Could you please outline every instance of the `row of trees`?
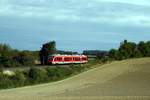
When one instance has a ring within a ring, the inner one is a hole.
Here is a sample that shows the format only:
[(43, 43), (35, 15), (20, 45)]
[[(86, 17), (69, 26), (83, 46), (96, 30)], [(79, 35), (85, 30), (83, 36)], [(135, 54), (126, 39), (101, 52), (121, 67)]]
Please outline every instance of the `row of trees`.
[(35, 58), (36, 59), (38, 59), (38, 52), (26, 51), (21, 51), (13, 49), (8, 45), (6, 44), (0, 44), (0, 67), (14, 67), (23, 66), (27, 66), (34, 65)]
[[(87, 50), (83, 51), (83, 54), (88, 55), (93, 55), (98, 57), (96, 58), (104, 59), (104, 61), (109, 59), (114, 60), (121, 60), (130, 58), (145, 57), (150, 57), (150, 41), (144, 42), (142, 41), (137, 44), (133, 42), (129, 42), (126, 40), (124, 40), (120, 45), (118, 49), (111, 49), (108, 53), (107, 51), (93, 50)], [(60, 53), (67, 53), (65, 52), (57, 51), (56, 46), (56, 45), (55, 41), (53, 41), (43, 44), (42, 48), (40, 52), (41, 63), (43, 64), (47, 64), (47, 62), (48, 56), (53, 54)], [(77, 54), (77, 52), (66, 52), (69, 54)]]
[[(41, 48), (40, 52), (36, 51), (20, 51), (12, 49), (9, 45), (5, 44), (0, 44), (0, 67), (9, 67), (26, 66), (30, 66), (35, 64), (35, 61), (40, 59), (42, 65), (43, 64), (47, 64), (47, 62), (49, 55), (60, 53), (61, 54), (78, 54), (77, 52), (65, 51), (60, 51), (56, 49), (56, 42), (54, 41), (50, 41), (50, 42), (43, 44), (42, 48)], [(117, 49), (111, 49), (109, 52), (105, 51), (100, 51), (96, 50), (96, 51), (91, 50), (93, 51), (88, 50), (83, 52), (83, 54), (88, 55), (96, 55), (97, 57), (102, 59), (106, 57), (106, 56), (110, 59), (117, 60), (121, 60), (130, 58), (143, 57), (150, 57), (150, 41), (144, 42), (142, 41), (137, 44), (133, 42), (129, 42), (126, 40), (125, 40), (119, 45), (121, 46)]]
[(125, 40), (119, 45), (121, 46), (117, 49), (111, 49), (109, 52), (109, 58), (113, 59), (114, 60), (121, 60), (131, 58), (146, 57), (150, 57), (150, 41), (144, 42), (142, 41), (137, 44), (133, 42), (129, 42), (126, 40)]
[(0, 67), (11, 67), (26, 66), (31, 66), (35, 65), (35, 61), (39, 61), (39, 59), (42, 65), (48, 64), (47, 63), (47, 62), (49, 55), (55, 54), (59, 53), (57, 54), (78, 54), (78, 52), (67, 51), (57, 50), (56, 47), (56, 42), (54, 41), (50, 41), (50, 42), (43, 44), (41, 49), (39, 53), (39, 51), (21, 51), (13, 49), (8, 45), (6, 44), (0, 44)]

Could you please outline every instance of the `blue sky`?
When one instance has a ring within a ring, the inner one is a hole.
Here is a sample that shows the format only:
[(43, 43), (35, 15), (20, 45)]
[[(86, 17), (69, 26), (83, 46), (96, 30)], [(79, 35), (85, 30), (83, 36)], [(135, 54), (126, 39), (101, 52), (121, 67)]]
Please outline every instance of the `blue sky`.
[(21, 50), (25, 49), (32, 50), (39, 50), (42, 44), (49, 41), (56, 40), (58, 49), (64, 50), (68, 50), (81, 51), (87, 49), (94, 49), (107, 50), (111, 48), (117, 48), (121, 42), (125, 39), (136, 42), (150, 40), (150, 0), (0, 0), (0, 43), (6, 43), (10, 44), (14, 48), (21, 49)]

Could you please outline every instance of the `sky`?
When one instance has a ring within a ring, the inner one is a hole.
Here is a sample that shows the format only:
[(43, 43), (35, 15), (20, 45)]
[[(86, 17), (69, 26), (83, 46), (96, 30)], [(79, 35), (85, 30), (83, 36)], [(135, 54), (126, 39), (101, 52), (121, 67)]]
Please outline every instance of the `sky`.
[(60, 50), (71, 50), (80, 52), (87, 49), (92, 50), (108, 50), (112, 48), (117, 48), (121, 42), (125, 39), (136, 42), (142, 41), (146, 41), (150, 40), (150, 0), (0, 0), (0, 43), (6, 43), (16, 49), (25, 50), (40, 50), (42, 44), (50, 41), (55, 40), (57, 44), (57, 48)]

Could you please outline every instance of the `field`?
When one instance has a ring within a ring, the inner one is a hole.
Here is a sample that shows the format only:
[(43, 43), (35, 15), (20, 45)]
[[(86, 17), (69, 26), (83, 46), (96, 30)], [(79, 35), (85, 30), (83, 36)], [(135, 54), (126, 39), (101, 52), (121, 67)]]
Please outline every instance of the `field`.
[(97, 65), (96, 64), (95, 68), (72, 77), (64, 80), (52, 83), (45, 84), (20, 88), (15, 89), (1, 90), (0, 93), (0, 100), (82, 100), (113, 100), (150, 100), (150, 58), (141, 58), (139, 59), (133, 59), (121, 61), (111, 62), (113, 63), (102, 65), (103, 66)]

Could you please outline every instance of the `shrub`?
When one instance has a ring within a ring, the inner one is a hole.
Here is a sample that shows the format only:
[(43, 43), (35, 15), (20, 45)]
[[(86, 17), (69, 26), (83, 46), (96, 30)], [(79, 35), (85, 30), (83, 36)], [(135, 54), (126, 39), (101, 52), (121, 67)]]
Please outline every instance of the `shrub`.
[(46, 80), (47, 80), (47, 71), (44, 69), (35, 68), (31, 68), (29, 71), (29, 78), (31, 79), (31, 83), (37, 83), (42, 82)]
[(1, 72), (0, 75), (0, 89), (5, 89), (14, 87), (12, 80), (11, 81), (10, 76), (2, 74)]
[(47, 71), (48, 76), (51, 81), (58, 80), (66, 77), (67, 76), (71, 75), (73, 72), (71, 68), (67, 67), (51, 67), (46, 69)]
[(16, 86), (14, 87), (22, 86), (26, 85), (25, 84), (26, 77), (25, 76), (23, 73), (24, 72), (18, 71), (14, 72), (16, 73), (11, 77), (11, 81), (12, 80), (14, 85)]

